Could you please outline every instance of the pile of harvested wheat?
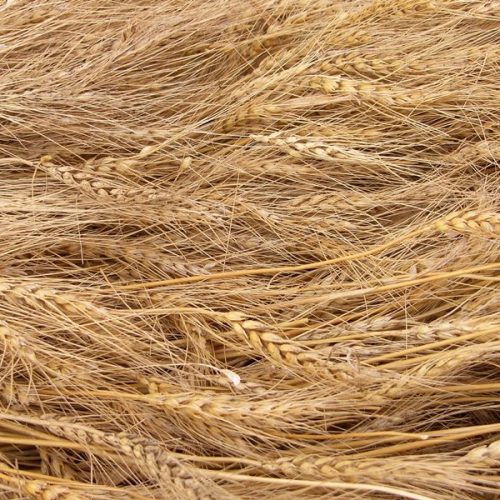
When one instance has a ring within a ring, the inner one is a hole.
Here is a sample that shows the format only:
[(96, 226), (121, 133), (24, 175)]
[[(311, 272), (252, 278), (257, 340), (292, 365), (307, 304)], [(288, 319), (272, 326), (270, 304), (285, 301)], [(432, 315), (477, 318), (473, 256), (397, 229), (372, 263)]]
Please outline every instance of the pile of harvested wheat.
[(373, 498), (446, 499), (494, 498), (500, 489), (500, 170), (500, 4), (495, 0), (6, 0), (0, 8), (0, 343), (0, 498), (79, 499)]

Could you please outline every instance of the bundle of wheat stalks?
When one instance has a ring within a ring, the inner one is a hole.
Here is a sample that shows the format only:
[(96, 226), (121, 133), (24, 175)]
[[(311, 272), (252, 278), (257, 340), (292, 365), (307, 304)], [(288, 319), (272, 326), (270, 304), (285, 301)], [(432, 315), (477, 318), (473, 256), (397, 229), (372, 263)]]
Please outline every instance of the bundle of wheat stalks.
[(6, 0), (0, 8), (0, 255), (0, 498), (57, 499), (405, 498), (418, 500), (496, 498), (500, 487), (500, 170), (500, 5), (497, 0)]

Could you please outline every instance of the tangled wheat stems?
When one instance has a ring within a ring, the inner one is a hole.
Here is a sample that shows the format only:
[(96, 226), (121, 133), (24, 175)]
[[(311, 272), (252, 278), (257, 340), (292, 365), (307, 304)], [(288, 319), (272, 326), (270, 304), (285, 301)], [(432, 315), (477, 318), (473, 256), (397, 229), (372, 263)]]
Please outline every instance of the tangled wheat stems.
[(4, 498), (65, 499), (145, 498), (351, 498), (470, 499), (495, 498), (499, 489), (500, 230), (499, 9), (494, 1), (327, 0), (186, 1), (8, 0), (0, 5), (0, 253), (0, 496)]

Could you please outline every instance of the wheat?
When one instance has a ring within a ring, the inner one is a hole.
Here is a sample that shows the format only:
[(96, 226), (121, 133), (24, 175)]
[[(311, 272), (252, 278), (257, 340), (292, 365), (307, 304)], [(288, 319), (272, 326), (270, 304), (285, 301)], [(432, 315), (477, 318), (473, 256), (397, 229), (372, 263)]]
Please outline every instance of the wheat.
[(78, 476), (78, 472), (65, 462), (59, 457), (54, 453), (42, 448), (40, 450), (41, 468), (41, 472), (46, 475), (50, 475), (66, 479), (75, 480)]
[(371, 17), (381, 16), (402, 15), (414, 15), (419, 12), (424, 12), (428, 9), (433, 9), (434, 5), (431, 1), (425, 0), (419, 0), (415, 1), (407, 0), (371, 0), (366, 7), (362, 7), (346, 18), (350, 22), (359, 22)]
[(245, 106), (237, 110), (223, 121), (221, 128), (223, 132), (227, 133), (231, 132), (236, 128), (264, 120), (269, 117), (279, 114), (281, 110), (280, 106), (269, 104), (264, 104), (260, 105), (251, 105)]
[[(81, 382), (90, 380), (84, 370), (78, 368), (63, 360), (57, 360), (57, 357), (62, 355), (56, 351), (47, 349), (42, 343), (36, 341), (28, 335), (23, 335), (9, 327), (8, 323), (4, 322), (0, 324), (0, 339), (4, 346), (4, 350), (5, 354), (9, 353), (14, 365), (18, 365), (17, 361), (22, 360), (25, 370), (29, 372), (33, 369), (38, 373), (44, 375), (52, 383), (64, 387), (64, 380), (74, 377), (79, 377)], [(22, 372), (18, 366), (18, 372)]]
[(26, 408), (32, 406), (36, 407), (39, 405), (40, 401), (38, 394), (36, 394), (36, 390), (16, 380), (10, 380), (3, 383), (0, 387), (0, 398), (6, 407), (15, 407)]
[(429, 463), (427, 472), (424, 466), (420, 469), (418, 462), (406, 464), (402, 461), (380, 460), (349, 460), (346, 456), (335, 459), (328, 457), (318, 457), (298, 456), (292, 460), (288, 459), (282, 459), (273, 464), (267, 464), (263, 466), (270, 470), (277, 470), (291, 477), (301, 476), (311, 478), (326, 478), (352, 482), (361, 479), (366, 479), (379, 482), (390, 478), (391, 483), (403, 480), (419, 479), (415, 474), (418, 469), (420, 474), (432, 472), (434, 479), (446, 480), (446, 473), (433, 470), (437, 465)]
[[(247, 433), (255, 439), (259, 434), (259, 430), (270, 429), (282, 431), (286, 429), (293, 429), (296, 425), (295, 420), (300, 414), (304, 421), (310, 421), (310, 425), (320, 426), (322, 417), (334, 407), (334, 402), (327, 398), (319, 398), (315, 404), (309, 408), (304, 408), (290, 397), (286, 397), (278, 392), (275, 401), (269, 401), (263, 396), (267, 391), (256, 384), (248, 384), (246, 391), (238, 395), (230, 394), (222, 394), (209, 389), (192, 393), (184, 393), (160, 379), (141, 377), (139, 381), (151, 397), (145, 399), (151, 404), (163, 406), (168, 412), (203, 421), (207, 429), (213, 434), (217, 435), (222, 427), (227, 427), (230, 433), (234, 433), (235, 437), (240, 437)], [(249, 445), (243, 445), (245, 449)]]
[(30, 498), (36, 499), (63, 500), (105, 499), (109, 498), (114, 499), (124, 498), (122, 492), (103, 487), (94, 487), (89, 491), (85, 489), (78, 489), (70, 486), (53, 484), (42, 480), (30, 480), (2, 475), (3, 482), (11, 483), (15, 492), (20, 493), (20, 490)]
[(45, 156), (41, 158), (40, 165), (49, 175), (71, 187), (75, 187), (80, 191), (89, 196), (104, 199), (110, 199), (120, 201), (145, 202), (156, 200), (164, 200), (168, 199), (168, 193), (159, 191), (153, 188), (142, 188), (117, 187), (107, 183), (105, 179), (100, 179), (91, 172), (81, 170), (68, 166), (58, 166), (52, 163), (50, 156)]
[(465, 456), (461, 458), (461, 461), (474, 466), (496, 466), (500, 460), (500, 441), (496, 440), (487, 445), (483, 445), (475, 448), (467, 452)]
[(209, 493), (205, 493), (203, 488), (176, 459), (154, 445), (149, 444), (143, 439), (131, 437), (124, 435), (117, 435), (100, 431), (84, 426), (56, 419), (48, 414), (36, 422), (57, 435), (62, 436), (76, 443), (102, 445), (112, 450), (119, 450), (125, 455), (135, 460), (149, 473), (161, 481), (172, 482), (178, 489), (186, 494), (187, 498), (200, 499), (208, 499), (212, 498)]
[(346, 161), (352, 163), (363, 164), (361, 163), (374, 164), (380, 163), (376, 158), (372, 158), (368, 155), (361, 152), (328, 144), (319, 140), (312, 138), (306, 138), (290, 136), (282, 138), (278, 132), (270, 136), (252, 135), (252, 139), (258, 142), (266, 144), (272, 144), (281, 147), (292, 156), (299, 158), (311, 158), (328, 161)]
[(498, 493), (498, 415), (500, 220), (498, 45), (498, 6), (492, 0), (308, 0), (120, 1), (0, 1), (0, 169), (0, 491), (1, 498), (195, 498), (410, 498), (416, 500), (493, 497)]
[(470, 211), (465, 213), (452, 213), (436, 223), (436, 228), (440, 231), (444, 232), (449, 231), (476, 233), (495, 236), (500, 234), (500, 214), (489, 212)]
[(270, 358), (281, 365), (303, 370), (307, 373), (321, 376), (334, 377), (340, 380), (344, 380), (349, 377), (349, 367), (339, 364), (332, 363), (325, 357), (315, 352), (307, 350), (295, 343), (285, 339), (274, 333), (269, 331), (269, 327), (258, 321), (247, 319), (240, 312), (232, 312), (221, 316), (224, 320), (230, 323), (235, 333), (244, 338), (249, 344), (253, 348), (259, 353)]
[(105, 310), (86, 301), (78, 299), (68, 292), (60, 293), (49, 288), (43, 287), (34, 283), (24, 284), (18, 284), (3, 280), (0, 283), (0, 293), (6, 300), (14, 305), (26, 304), (31, 307), (55, 309), (69, 315), (80, 314), (87, 314), (98, 318), (106, 315)]

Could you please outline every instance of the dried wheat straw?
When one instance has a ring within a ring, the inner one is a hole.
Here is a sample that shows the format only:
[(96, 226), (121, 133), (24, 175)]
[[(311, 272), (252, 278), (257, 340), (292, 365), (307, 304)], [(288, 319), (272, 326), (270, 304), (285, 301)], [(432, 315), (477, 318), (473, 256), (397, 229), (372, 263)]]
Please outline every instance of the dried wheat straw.
[(176, 1), (8, 0), (0, 4), (0, 254), (0, 497), (48, 499), (372, 498), (432, 500), (495, 498), (499, 490), (500, 236), (499, 3), (487, 0), (251, 0)]

